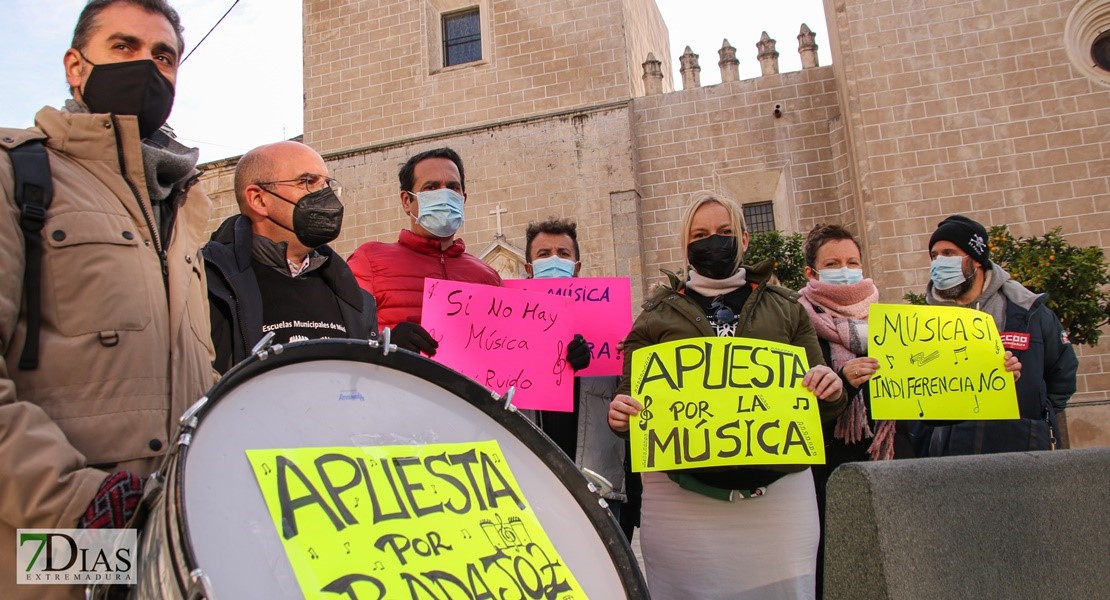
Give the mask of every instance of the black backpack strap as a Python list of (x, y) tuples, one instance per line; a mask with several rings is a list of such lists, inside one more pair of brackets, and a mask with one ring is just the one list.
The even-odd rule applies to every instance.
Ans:
[(18, 367), (23, 370), (33, 370), (38, 368), (39, 348), (39, 335), (41, 327), (41, 293), (42, 231), (47, 211), (53, 198), (52, 181), (47, 153), (42, 141), (32, 140), (9, 150), (14, 176), (14, 197), (21, 211), (20, 225), (25, 239), (25, 261), (24, 282), (27, 316), (26, 339)]

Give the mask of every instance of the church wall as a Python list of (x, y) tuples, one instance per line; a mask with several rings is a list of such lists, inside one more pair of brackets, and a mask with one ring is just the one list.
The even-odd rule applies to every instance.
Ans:
[[(630, 76), (631, 95), (637, 97), (645, 95), (645, 87), (642, 75), (642, 63), (650, 52), (661, 62), (663, 73), (671, 73), (671, 57), (668, 28), (655, 2), (649, 2), (642, 0), (623, 0), (623, 8), (627, 25), (625, 29), (627, 72)], [(673, 85), (669, 78), (663, 80), (663, 92), (673, 91)]]
[(501, 216), (503, 232), (508, 242), (523, 250), (527, 223), (553, 216), (577, 220), (584, 276), (612, 275), (615, 261), (610, 194), (634, 189), (628, 113), (623, 106), (535, 121), (473, 133), (421, 140), (417, 143), (392, 145), (363, 152), (326, 156), (331, 174), (344, 185), (343, 201), (346, 207), (342, 235), (333, 246), (346, 257), (361, 243), (372, 240), (395, 241), (400, 229), (410, 227), (410, 220), (401, 210), (397, 172), (409, 156), (428, 149), (444, 146), (455, 148), (464, 161), (468, 195), (463, 226), (459, 234), (473, 254), (492, 242), (497, 228), (496, 207), (507, 209)]
[[(487, 247), (498, 229), (492, 210), (503, 206), (502, 229), (508, 242), (523, 249), (526, 222), (556, 215), (578, 220), (584, 275), (629, 275), (636, 301), (662, 268), (677, 269), (685, 254), (678, 246), (679, 219), (692, 193), (705, 189), (722, 191), (742, 201), (774, 200), (777, 229), (803, 233), (818, 222), (839, 221), (861, 236), (867, 266), (887, 302), (900, 302), (907, 291), (922, 292), (928, 279), (927, 237), (943, 217), (960, 211), (987, 224), (1008, 224), (1016, 236), (1040, 235), (1058, 225), (1073, 244), (1110, 249), (1110, 90), (1086, 80), (1066, 61), (1061, 38), (1072, 0), (1001, 0), (997, 2), (825, 0), (834, 65), (671, 92), (669, 50), (653, 48), (667, 30), (655, 10), (632, 0), (526, 3), (521, 0), (465, 0), (487, 11), (492, 48), (483, 63), (432, 72), (426, 36), (430, 13), (461, 0), (388, 1), (384, 2), (305, 0), (305, 142), (324, 154), (333, 175), (345, 185), (346, 226), (334, 246), (344, 257), (368, 239), (392, 241), (408, 221), (400, 209), (396, 171), (410, 154), (447, 144), (460, 152), (467, 167), (466, 221), (460, 233), (472, 253)], [(1110, 395), (1110, 336), (1097, 348), (1080, 347), (1079, 390), (1068, 413), (1070, 434), (1077, 445), (1109, 444), (1103, 425)], [(230, 191), (234, 158), (210, 165), (203, 182), (218, 206), (211, 227), (236, 210)], [(664, 62), (664, 93), (645, 96), (640, 67), (649, 51)]]
[[(483, 124), (489, 124), (628, 99), (636, 86), (629, 79), (625, 26), (658, 36), (645, 15), (632, 14), (627, 24), (623, 0), (569, 0), (559, 3), (518, 0), (346, 0), (305, 0), (303, 12), (304, 41), (305, 143), (324, 153), (366, 147)], [(478, 4), (483, 16), (485, 43), (482, 61), (444, 68), (438, 43), (439, 13)], [(642, 28), (635, 19), (646, 19)]]
[[(638, 155), (637, 170), (643, 197), (643, 231), (646, 273), (659, 279), (658, 268), (678, 269), (685, 257), (678, 243), (682, 214), (694, 192), (711, 189), (743, 201), (743, 191), (754, 183), (754, 174), (782, 170), (786, 192), (775, 208), (795, 217), (775, 225), (786, 232), (806, 232), (819, 221), (850, 221), (838, 201), (842, 192), (835, 165), (837, 116), (838, 112), (834, 74), (829, 66), (643, 97), (634, 99), (634, 136)], [(776, 104), (782, 112), (781, 119), (774, 116)]]
[[(871, 222), (866, 229), (871, 261), (887, 301), (899, 301), (906, 291), (922, 292), (928, 280), (927, 240), (939, 221), (949, 214), (961, 212), (986, 224), (1007, 224), (1016, 236), (1038, 236), (1058, 226), (1073, 245), (1100, 246), (1110, 255), (1110, 126), (1110, 89), (1086, 78), (1068, 61), (1064, 47), (1065, 23), (1075, 1), (1008, 0), (996, 2), (956, 2), (940, 0), (906, 3), (863, 0), (826, 0), (826, 12), (834, 40), (833, 53), (850, 147), (850, 165), (863, 207)], [(1083, 402), (1105, 402), (1110, 396), (1110, 343), (1094, 348), (1080, 347), (1079, 389), (1068, 412), (1080, 416)]]
[[(501, 223), (506, 242), (524, 251), (526, 224), (553, 216), (576, 221), (582, 261), (582, 276), (630, 276), (635, 306), (639, 306), (642, 272), (639, 236), (639, 193), (635, 182), (630, 110), (627, 105), (579, 111), (565, 115), (439, 137), (430, 135), (412, 143), (387, 145), (360, 151), (324, 155), (331, 175), (343, 184), (344, 222), (340, 237), (330, 245), (342, 256), (347, 257), (362, 243), (373, 240), (395, 242), (399, 231), (412, 225), (400, 206), (398, 171), (410, 155), (446, 145), (458, 151), (464, 163), (468, 197), (459, 237), (465, 241), (469, 252), (476, 254), (493, 242), (497, 231), (497, 217), (490, 212), (502, 207)], [(215, 205), (206, 230), (214, 231), (225, 218), (238, 213), (233, 190), (233, 176), (238, 157), (206, 164), (201, 183)]]
[(236, 156), (230, 158), (199, 165), (202, 175), (198, 184), (202, 187), (213, 203), (213, 209), (206, 227), (205, 231), (211, 233), (228, 217), (239, 214), (234, 192), (234, 173), (236, 165), (240, 157)]

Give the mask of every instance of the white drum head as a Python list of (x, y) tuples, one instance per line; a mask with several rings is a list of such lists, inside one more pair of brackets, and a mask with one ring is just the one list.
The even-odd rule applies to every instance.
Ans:
[[(648, 597), (634, 558), (617, 525), (573, 465), (524, 418), (506, 410), (483, 387), (442, 366), (407, 352), (394, 351), (385, 356), (362, 341), (316, 341), (289, 345), (264, 360), (251, 359), (230, 372), (212, 391), (187, 450), (179, 460), (178, 472), (188, 564), (205, 571), (218, 598), (298, 598), (303, 597), (245, 451), (259, 449), (348, 446), (352, 447), (497, 441), (523, 493), (561, 557), (590, 598)], [(347, 597), (322, 593), (320, 597)]]

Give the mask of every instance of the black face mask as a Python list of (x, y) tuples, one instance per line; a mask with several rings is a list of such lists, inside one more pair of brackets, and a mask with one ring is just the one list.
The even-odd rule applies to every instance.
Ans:
[(274, 221), (280, 226), (293, 232), (302, 245), (313, 249), (326, 244), (337, 238), (341, 230), (344, 208), (334, 191), (329, 186), (308, 194), (295, 203), (273, 192), (268, 192), (289, 204), (294, 204), (292, 229)]
[(95, 65), (86, 59), (93, 68), (81, 92), (81, 97), (91, 113), (109, 113), (119, 115), (134, 115), (138, 117), (140, 137), (145, 140), (165, 123), (172, 109), (174, 98), (174, 87), (152, 60), (142, 60)]
[(738, 247), (737, 242), (737, 236), (717, 234), (689, 243), (687, 247), (687, 260), (699, 275), (712, 279), (726, 279), (735, 273)]

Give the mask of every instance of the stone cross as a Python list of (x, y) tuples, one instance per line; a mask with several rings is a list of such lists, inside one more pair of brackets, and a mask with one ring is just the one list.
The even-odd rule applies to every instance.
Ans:
[(497, 227), (496, 236), (503, 236), (501, 214), (508, 212), (508, 209), (501, 207), (499, 203), (494, 210), (489, 211), (489, 215), (496, 215), (497, 223)]

